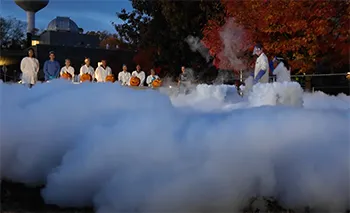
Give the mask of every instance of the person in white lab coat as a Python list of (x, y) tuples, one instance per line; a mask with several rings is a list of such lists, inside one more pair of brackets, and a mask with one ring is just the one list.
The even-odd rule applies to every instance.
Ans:
[(74, 69), (71, 65), (71, 63), (70, 59), (65, 59), (65, 66), (61, 68), (60, 75), (61, 77), (63, 73), (69, 73), (72, 77), (72, 82), (74, 79), (74, 74), (75, 70)]
[(94, 69), (92, 66), (90, 66), (91, 61), (90, 63), (90, 58), (87, 58), (83, 61), (85, 62), (85, 66), (84, 64), (80, 69), (80, 73), (79, 77), (80, 77), (84, 74), (86, 73), (91, 75), (92, 77), (92, 82), (95, 78)]
[(157, 79), (159, 79), (159, 76), (155, 74), (155, 73), (154, 69), (151, 69), (151, 74), (147, 77), (146, 82), (149, 87), (152, 87), (152, 82)]
[(291, 69), (288, 63), (284, 58), (280, 57), (275, 57), (273, 60), (274, 64), (277, 64), (277, 66), (273, 69), (272, 74), (275, 75), (276, 75), (276, 82), (281, 82), (279, 83), (286, 82), (290, 82), (291, 80)]
[(268, 83), (269, 81), (269, 62), (267, 57), (263, 51), (263, 48), (261, 44), (256, 44), (254, 48), (253, 55), (257, 55), (258, 57), (255, 64), (253, 80), (254, 84), (258, 83)]
[(95, 77), (98, 83), (99, 82), (106, 82), (106, 78), (107, 76), (112, 74), (112, 71), (110, 67), (108, 65), (107, 67), (107, 62), (104, 58), (101, 62), (101, 65), (96, 68), (95, 73)]
[(130, 75), (138, 77), (140, 80), (140, 82), (139, 87), (140, 87), (144, 86), (145, 78), (146, 80), (145, 73), (145, 72), (141, 70), (141, 66), (139, 65), (137, 65), (136, 68), (136, 70), (132, 72), (132, 74)]
[(123, 71), (119, 72), (118, 76), (118, 80), (121, 84), (121, 85), (125, 86), (123, 85), (130, 85), (130, 81), (131, 75), (127, 70), (127, 66), (125, 65), (123, 65)]
[(22, 76), (21, 79), (22, 83), (29, 86), (30, 89), (37, 81), (37, 77), (39, 70), (39, 61), (35, 58), (34, 53), (34, 51), (31, 47), (28, 51), (28, 56), (23, 58), (20, 65), (20, 68), (22, 72)]

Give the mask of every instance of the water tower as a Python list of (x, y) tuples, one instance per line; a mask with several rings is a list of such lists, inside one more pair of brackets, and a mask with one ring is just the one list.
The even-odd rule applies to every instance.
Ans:
[(27, 15), (27, 46), (31, 46), (31, 38), (35, 28), (35, 13), (47, 6), (47, 5), (49, 2), (49, 0), (14, 0), (15, 3), (24, 10), (26, 11)]

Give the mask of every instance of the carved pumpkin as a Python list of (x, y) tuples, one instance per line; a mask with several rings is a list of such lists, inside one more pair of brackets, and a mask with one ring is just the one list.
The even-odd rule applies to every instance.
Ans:
[(110, 82), (114, 83), (115, 81), (114, 75), (112, 74), (110, 75), (108, 75), (105, 80), (107, 81), (105, 82)]
[(92, 79), (92, 76), (90, 74), (86, 73), (85, 73), (81, 75), (80, 80), (81, 82), (90, 81), (91, 83)]
[(158, 78), (156, 79), (152, 82), (152, 87), (157, 88), (155, 87), (160, 87), (162, 83), (161, 79)]
[(346, 77), (349, 81), (350, 79), (350, 72), (348, 72)]
[(72, 79), (72, 75), (71, 74), (67, 72), (63, 72), (61, 76), (61, 78), (69, 80)]
[(130, 86), (139, 86), (140, 82), (140, 79), (138, 77), (134, 76), (132, 76), (130, 80)]

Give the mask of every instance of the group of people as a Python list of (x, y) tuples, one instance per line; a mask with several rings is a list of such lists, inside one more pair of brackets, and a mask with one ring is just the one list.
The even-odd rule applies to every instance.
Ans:
[[(89, 74), (94, 82), (105, 82), (107, 76), (112, 75), (112, 69), (107, 65), (107, 61), (103, 58), (95, 70), (90, 64), (90, 59), (86, 58), (84, 61), (85, 64), (80, 68), (80, 72), (78, 76), (75, 76), (75, 70), (74, 70), (69, 59), (65, 59), (65, 66), (61, 68), (59, 62), (55, 60), (55, 53), (51, 51), (49, 54), (49, 60), (45, 61), (43, 69), (45, 77), (45, 81), (49, 81), (60, 77), (65, 73), (69, 73), (74, 82), (75, 77), (79, 79), (84, 74)], [(253, 78), (253, 84), (260, 83), (269, 83), (269, 76), (270, 72), (274, 75), (276, 75), (276, 81), (278, 82), (291, 81), (290, 73), (291, 69), (287, 61), (280, 57), (275, 57), (270, 63), (261, 44), (256, 44), (254, 48), (253, 55), (257, 55), (254, 71), (251, 75)], [(39, 70), (39, 61), (34, 56), (34, 49), (28, 49), (28, 56), (22, 59), (20, 67), (22, 72), (22, 83), (29, 85), (30, 88), (36, 83)], [(151, 68), (150, 75), (146, 78), (145, 72), (141, 70), (141, 66), (137, 64), (136, 70), (131, 73), (128, 72), (126, 65), (123, 65), (122, 70), (118, 75), (118, 80), (121, 85), (126, 85), (130, 86), (130, 82), (133, 76), (136, 76), (140, 81), (139, 86), (142, 87), (146, 83), (148, 87), (152, 87), (152, 82), (159, 78)], [(180, 86), (186, 87), (187, 82), (189, 82), (188, 77), (186, 77), (186, 71), (185, 67), (181, 67), (181, 72), (178, 84)]]
[[(107, 65), (107, 61), (103, 58), (98, 64), (97, 68), (95, 69), (91, 66), (89, 57), (84, 60), (85, 64), (81, 67), (79, 75), (75, 76), (75, 70), (71, 65), (71, 61), (68, 59), (65, 60), (65, 66), (61, 68), (59, 62), (55, 60), (55, 54), (52, 50), (49, 54), (49, 60), (45, 61), (43, 68), (44, 76), (46, 81), (48, 81), (59, 78), (65, 73), (68, 73), (71, 77), (72, 81), (74, 81), (75, 77), (79, 79), (84, 74), (89, 74), (94, 82), (106, 82), (107, 76), (112, 75), (112, 69)], [(29, 48), (28, 52), (28, 56), (22, 59), (20, 67), (22, 72), (22, 76), (21, 79), (22, 83), (27, 85), (31, 88), (37, 82), (37, 78), (39, 70), (39, 62), (34, 56), (34, 50)], [(146, 81), (147, 86), (152, 87), (152, 82), (157, 79), (161, 79), (156, 75), (155, 70), (151, 69), (150, 74), (147, 78), (145, 72), (141, 70), (141, 66), (139, 65), (136, 66), (136, 70), (130, 74), (127, 69), (127, 65), (123, 65), (122, 70), (118, 75), (118, 81), (123, 85), (130, 85), (130, 81), (132, 76), (136, 76), (141, 80), (138, 86), (143, 87)]]
[(269, 75), (271, 71), (271, 74), (276, 76), (276, 81), (279, 82), (287, 82), (291, 81), (291, 68), (286, 60), (281, 57), (277, 56), (276, 55), (270, 63), (268, 59), (268, 58), (264, 52), (263, 48), (261, 44), (256, 44), (254, 48), (253, 55), (257, 55), (258, 57), (255, 64), (254, 71), (251, 75), (253, 78), (253, 83), (255, 84), (259, 82), (260, 83), (268, 83), (269, 81)]

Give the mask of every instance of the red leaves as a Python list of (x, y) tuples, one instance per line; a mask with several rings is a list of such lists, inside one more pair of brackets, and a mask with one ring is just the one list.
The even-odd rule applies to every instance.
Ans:
[[(239, 23), (245, 30), (244, 34), (245, 38), (243, 42), (262, 42), (268, 55), (273, 55), (282, 53), (286, 55), (292, 53), (294, 57), (291, 62), (293, 68), (302, 70), (306, 72), (314, 69), (316, 58), (333, 58), (335, 64), (340, 64), (336, 61), (347, 61), (349, 56), (349, 18), (350, 16), (349, 1), (334, 1), (330, 0), (318, 1), (275, 0), (271, 1), (262, 0), (258, 1), (226, 0), (222, 0), (222, 4), (225, 6), (227, 18), (231, 17), (235, 18), (235, 23)], [(214, 21), (210, 21), (203, 31), (204, 36), (203, 42), (209, 49), (212, 56), (218, 57), (215, 61), (215, 65), (221, 68), (226, 67), (231, 57), (222, 54), (225, 45), (219, 32), (223, 30), (223, 26)], [(239, 48), (243, 50), (246, 44)]]

